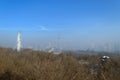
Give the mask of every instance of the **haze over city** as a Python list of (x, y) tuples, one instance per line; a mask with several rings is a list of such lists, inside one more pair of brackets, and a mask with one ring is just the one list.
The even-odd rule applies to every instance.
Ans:
[(82, 50), (91, 49), (100, 50), (109, 49), (110, 51), (115, 50), (119, 50), (120, 48), (120, 36), (119, 38), (120, 30), (120, 1), (118, 0), (0, 0), (0, 37), (1, 35), (0, 42), (0, 46), (3, 47), (9, 47), (16, 48), (17, 33), (21, 31), (22, 45), (24, 48), (45, 49), (49, 44), (50, 43), (52, 48), (53, 47), (61, 47), (61, 49), (70, 50)]

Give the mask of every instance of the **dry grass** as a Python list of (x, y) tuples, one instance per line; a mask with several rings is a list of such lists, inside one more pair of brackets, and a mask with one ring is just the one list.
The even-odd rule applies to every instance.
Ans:
[[(79, 63), (78, 59), (73, 56), (63, 54), (57, 55), (53, 55), (55, 54), (50, 53), (35, 51), (24, 51), (20, 53), (15, 53), (17, 52), (10, 49), (0, 49), (0, 80), (93, 80), (93, 75), (91, 75), (90, 70), (90, 66), (88, 65), (83, 65), (79, 64)], [(108, 79), (106, 80), (119, 80), (120, 70), (120, 64), (117, 62), (120, 62), (116, 59), (114, 59), (110, 61), (114, 63), (110, 63), (106, 64), (108, 65), (106, 69), (108, 69), (105, 73), (104, 72), (105, 76), (111, 76), (106, 78)], [(91, 55), (91, 60), (93, 59)], [(90, 57), (89, 58), (90, 60)]]

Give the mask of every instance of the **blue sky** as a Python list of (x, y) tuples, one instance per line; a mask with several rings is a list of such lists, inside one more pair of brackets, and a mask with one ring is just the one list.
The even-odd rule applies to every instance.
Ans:
[(22, 34), (23, 46), (26, 47), (34, 47), (45, 48), (49, 42), (51, 42), (53, 46), (57, 46), (57, 39), (59, 35), (61, 39), (60, 43), (62, 48), (69, 49), (86, 49), (90, 47), (92, 46), (90, 45), (102, 46), (105, 44), (110, 44), (119, 43), (120, 37), (119, 39), (120, 29), (120, 1), (118, 0), (0, 0), (0, 36), (2, 37), (0, 40), (0, 44), (1, 46), (10, 47), (15, 47), (16, 41), (17, 32), (20, 31)]

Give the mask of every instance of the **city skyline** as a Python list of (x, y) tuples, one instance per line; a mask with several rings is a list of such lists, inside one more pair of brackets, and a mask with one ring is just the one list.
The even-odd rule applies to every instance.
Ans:
[[(20, 0), (1, 0), (0, 3), (0, 36), (3, 38), (0, 38), (0, 46), (3, 47), (10, 47), (15, 48), (16, 46), (16, 37), (19, 30), (22, 34), (22, 46), (27, 48), (27, 47), (44, 49), (48, 46), (49, 42), (51, 42), (53, 47), (58, 47), (58, 43), (59, 45), (63, 49), (74, 50), (78, 50), (79, 49), (84, 50), (91, 49), (102, 50), (106, 49), (104, 48), (105, 46), (107, 51), (108, 50), (106, 46), (110, 45), (112, 49), (110, 50), (116, 50), (112, 48), (116, 47), (115, 46), (119, 49), (120, 40), (119, 36), (120, 32), (120, 4), (119, 6), (120, 2), (119, 0), (109, 0), (111, 1), (105, 0), (75, 0), (77, 1), (71, 0)], [(57, 38), (60, 36), (61, 38), (59, 42)]]

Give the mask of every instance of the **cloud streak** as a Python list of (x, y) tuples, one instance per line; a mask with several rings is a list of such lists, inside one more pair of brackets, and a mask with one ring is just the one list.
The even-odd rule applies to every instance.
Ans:
[(38, 30), (45, 31), (49, 31), (49, 29), (44, 26), (40, 26), (39, 28), (38, 26)]
[(2, 27), (1, 26), (0, 31), (50, 31), (50, 29), (49, 29), (44, 26), (41, 26), (37, 27)]
[(2, 27), (1, 26), (0, 31), (70, 31), (75, 29), (67, 28), (60, 28), (62, 27), (50, 28), (49, 26), (49, 28), (45, 26), (37, 26), (33, 27)]

